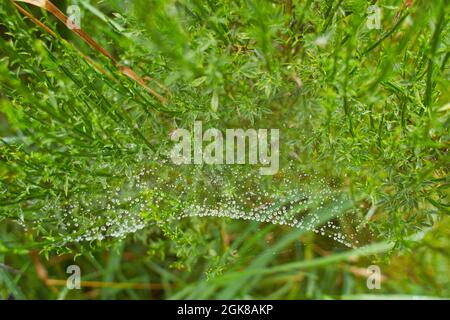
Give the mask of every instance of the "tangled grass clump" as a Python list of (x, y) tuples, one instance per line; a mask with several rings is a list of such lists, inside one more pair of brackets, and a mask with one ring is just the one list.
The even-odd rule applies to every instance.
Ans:
[[(437, 276), (448, 271), (449, 226), (449, 6), (447, 0), (425, 1), (375, 0), (383, 12), (380, 29), (367, 28), (369, 2), (363, 0), (247, 1), (113, 1), (80, 0), (81, 29), (70, 30), (64, 12), (70, 1), (5, 1), (0, 6), (0, 294), (24, 298), (91, 297), (87, 291), (52, 290), (52, 280), (33, 270), (48, 269), (48, 276), (64, 279), (66, 264), (79, 264), (87, 280), (128, 284), (92, 292), (93, 298), (343, 298), (367, 293), (361, 273), (372, 261), (387, 267), (389, 281), (382, 293), (450, 297), (448, 278)], [(201, 121), (209, 128), (275, 128), (280, 130), (280, 170), (275, 176), (260, 176), (252, 165), (220, 166), (203, 165), (177, 166), (166, 159), (172, 147), (170, 136), (176, 128), (192, 128), (195, 121)], [(413, 266), (413, 284), (397, 273), (402, 265)], [(141, 283), (149, 283), (149, 291), (138, 291)]]

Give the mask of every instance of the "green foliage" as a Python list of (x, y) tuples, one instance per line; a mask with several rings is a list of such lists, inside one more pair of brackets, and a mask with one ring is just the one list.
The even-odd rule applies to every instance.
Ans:
[[(376, 1), (383, 10), (381, 30), (371, 30), (366, 27), (368, 2), (363, 0), (243, 1), (152, 0), (118, 1), (80, 0), (82, 28), (110, 53), (147, 80), (150, 87), (168, 98), (168, 104), (160, 103), (146, 89), (117, 70), (113, 64), (84, 43), (48, 13), (28, 5), (27, 9), (57, 33), (56, 39), (22, 16), (8, 0), (0, 4), (0, 296), (12, 294), (17, 298), (303, 298), (370, 298), (361, 271), (374, 261), (381, 265), (387, 278), (381, 293), (390, 294), (449, 297), (449, 119), (449, 1), (414, 1), (412, 5), (393, 0)], [(171, 146), (169, 136), (175, 128), (191, 128), (195, 119), (215, 128), (279, 128), (282, 136), (280, 162), (284, 170), (274, 177), (258, 178), (247, 165), (235, 169), (208, 167), (182, 168), (162, 162)], [(302, 207), (286, 208), (289, 213), (305, 212), (320, 215), (316, 228), (330, 221), (355, 241), (355, 249), (318, 234), (286, 226), (220, 218), (192, 218), (177, 220), (176, 215), (197, 202), (216, 206), (226, 196), (238, 196), (249, 190), (261, 190), (263, 200), (279, 199), (306, 188), (317, 194), (328, 188), (337, 196)], [(145, 291), (130, 287), (75, 292), (48, 289), (34, 272), (29, 253), (38, 251), (52, 278), (66, 279), (65, 265), (80, 264), (84, 280), (124, 283), (158, 283), (160, 287)], [(406, 264), (411, 270), (413, 281), (400, 270)], [(95, 61), (105, 73), (81, 55), (81, 51)], [(272, 210), (285, 209), (284, 204), (276, 201)], [(63, 9), (70, 1), (54, 2)], [(337, 205), (336, 199), (346, 198), (345, 205)]]

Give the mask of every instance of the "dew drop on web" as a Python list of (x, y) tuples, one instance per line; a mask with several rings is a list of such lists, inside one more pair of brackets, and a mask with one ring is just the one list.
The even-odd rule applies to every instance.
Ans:
[(171, 213), (163, 215), (166, 222), (170, 222), (191, 219), (218, 219), (239, 220), (248, 223), (272, 224), (284, 228), (294, 228), (317, 234), (349, 247), (354, 247), (358, 244), (353, 234), (348, 234), (339, 222), (342, 215), (348, 214), (350, 207), (348, 198), (337, 188), (332, 187), (328, 181), (313, 174), (298, 173), (289, 166), (275, 176), (259, 176), (257, 169), (240, 166), (223, 166), (215, 167), (189, 166), (181, 167), (159, 160), (150, 167), (144, 166), (136, 170), (127, 183), (120, 186), (105, 184), (100, 193), (95, 195), (82, 195), (73, 203), (62, 205), (59, 209), (62, 213), (59, 225), (61, 233), (66, 234), (59, 245), (67, 244), (71, 242), (98, 241), (115, 238), (122, 239), (155, 223), (155, 217), (163, 211)]

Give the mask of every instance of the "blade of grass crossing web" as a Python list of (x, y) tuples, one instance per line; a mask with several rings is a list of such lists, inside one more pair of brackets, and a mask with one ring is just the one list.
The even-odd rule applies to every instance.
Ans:
[[(298, 229), (292, 231), (275, 244), (268, 250), (266, 250), (257, 257), (249, 266), (246, 271), (249, 271), (262, 268), (268, 265), (272, 260), (276, 258), (276, 253), (283, 250), (302, 235), (306, 234), (308, 231), (302, 229)], [(260, 277), (252, 278), (248, 276), (243, 276), (234, 282), (232, 286), (231, 285), (223, 289), (219, 295), (219, 299), (230, 299), (235, 298), (238, 292), (246, 293), (251, 290), (252, 285), (260, 280)], [(339, 213), (344, 211), (352, 206), (352, 202), (347, 202), (342, 206), (341, 210), (331, 210), (338, 204), (335, 204), (330, 207), (317, 211), (317, 215), (319, 216), (319, 220), (315, 226), (317, 226), (326, 222), (333, 218)]]

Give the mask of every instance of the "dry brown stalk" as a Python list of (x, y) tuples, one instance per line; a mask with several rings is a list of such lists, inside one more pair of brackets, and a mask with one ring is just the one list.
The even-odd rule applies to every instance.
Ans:
[[(163, 284), (155, 283), (142, 283), (120, 282), (112, 282), (90, 281), (80, 281), (80, 286), (87, 288), (103, 288), (126, 289), (133, 289), (156, 290), (160, 290), (164, 288)], [(40, 259), (37, 251), (31, 251), (30, 253), (33, 264), (38, 277), (45, 285), (51, 288), (58, 286), (67, 286), (67, 280), (61, 279), (52, 279), (48, 277), (48, 271), (42, 263)]]
[[(11, 0), (17, 9), (23, 14), (32, 20), (36, 24), (51, 35), (56, 37), (55, 32), (41, 22), (16, 2), (24, 2), (41, 8), (49, 12), (63, 23), (79, 37), (91, 47), (109, 59), (118, 69), (122, 73), (129, 78), (135, 81), (143, 87), (163, 104), (167, 102), (166, 98), (161, 95), (148, 86), (144, 80), (128, 67), (120, 66), (118, 61), (108, 52), (103, 48), (91, 37), (79, 27), (70, 25), (69, 18), (50, 1), (48, 0)], [(94, 65), (95, 68), (104, 74), (110, 77), (107, 72), (85, 54), (81, 53), (88, 62)], [(160, 88), (164, 88), (167, 92), (163, 85), (152, 79)]]

